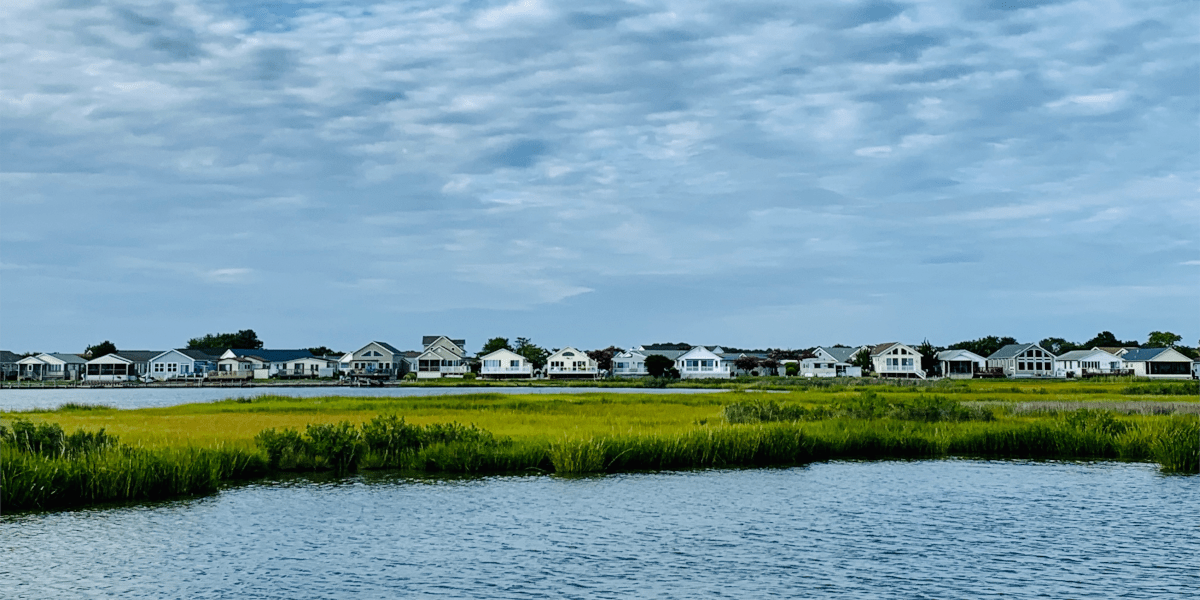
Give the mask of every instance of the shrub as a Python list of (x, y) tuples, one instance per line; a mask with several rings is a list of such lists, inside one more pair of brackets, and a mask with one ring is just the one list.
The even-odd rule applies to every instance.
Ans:
[(346, 421), (333, 424), (308, 424), (306, 434), (310, 440), (313, 454), (319, 459), (324, 459), (325, 463), (339, 473), (343, 473), (355, 470), (362, 455), (362, 435), (353, 425)]
[(1112, 411), (1104, 410), (1080, 409), (1065, 414), (1061, 421), (1066, 427), (1083, 432), (1092, 432), (1112, 436), (1123, 434), (1128, 430), (1129, 425), (1117, 419)]

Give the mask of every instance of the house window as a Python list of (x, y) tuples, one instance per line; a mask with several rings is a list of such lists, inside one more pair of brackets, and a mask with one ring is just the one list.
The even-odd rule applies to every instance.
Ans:
[(167, 366), (167, 371), (173, 373), (178, 372), (178, 364), (176, 363), (168, 363)]
[(617, 370), (618, 369), (623, 370), (627, 368), (628, 363), (622, 362), (618, 362), (614, 364)]
[(1021, 361), (1017, 363), (1017, 369), (1020, 370), (1026, 370), (1026, 363), (1023, 361)]
[(165, 372), (164, 371), (166, 366), (162, 363), (154, 363), (153, 367), (153, 371), (157, 373)]
[(519, 368), (520, 366), (520, 362), (522, 362), (519, 359), (515, 360), (510, 360), (510, 367), (515, 368)]
[(699, 366), (700, 362), (698, 359), (686, 359), (685, 362), (685, 371), (695, 371), (699, 370)]
[(482, 365), (486, 368), (500, 368), (500, 360), (484, 360)]
[(564, 357), (574, 357), (575, 355), (574, 353), (570, 352), (565, 352), (561, 355)]
[(911, 358), (905, 358), (903, 359), (902, 360), (902, 365), (906, 367), (912, 367), (915, 361)]
[(561, 369), (564, 365), (563, 361), (551, 361), (550, 364), (551, 368)]
[(190, 365), (189, 365), (185, 363), (180, 365), (180, 372), (183, 373), (189, 373), (191, 370)]

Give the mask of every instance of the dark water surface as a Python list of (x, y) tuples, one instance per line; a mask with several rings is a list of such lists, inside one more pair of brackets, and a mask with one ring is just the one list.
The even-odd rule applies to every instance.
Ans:
[(234, 488), (211, 498), (143, 506), (0, 517), (0, 598), (426, 598), (737, 598), (790, 597), (891, 598), (1195, 598), (1200, 591), (1200, 477), (1162, 476), (1153, 465), (1112, 463), (1082, 464), (947, 460), (918, 462), (834, 462), (792, 469), (618, 475), (594, 478), (512, 477), (449, 481), (373, 476), (322, 483), (300, 480)]
[(246, 388), (222, 387), (188, 388), (36, 388), (0, 390), (0, 411), (12, 411), (54, 408), (68, 402), (95, 405), (105, 405), (123, 409), (162, 407), (189, 403), (208, 402), (236, 398), (248, 398), (264, 395), (299, 397), (345, 396), (350, 397), (403, 397), (457, 395), (484, 393), (514, 394), (663, 393), (676, 394), (721, 392), (726, 390), (681, 388), (547, 387), (351, 387), (332, 386), (314, 387), (291, 386), (263, 387)]

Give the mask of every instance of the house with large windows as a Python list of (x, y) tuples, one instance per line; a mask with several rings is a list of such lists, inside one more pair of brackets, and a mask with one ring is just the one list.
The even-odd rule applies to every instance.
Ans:
[(1173, 348), (1138, 348), (1127, 351), (1120, 357), (1126, 367), (1131, 370), (1135, 376), (1159, 379), (1187, 379), (1191, 378), (1192, 359)]
[(548, 357), (545, 369), (545, 376), (549, 379), (562, 378), (598, 378), (599, 371), (597, 362), (585, 353), (572, 347), (566, 347), (555, 352)]
[(348, 353), (339, 359), (338, 367), (344, 376), (371, 379), (395, 379), (402, 376), (408, 372), (407, 363), (404, 358), (405, 353), (387, 343), (378, 341), (373, 341), (356, 351)]
[(1027, 344), (1012, 344), (1004, 346), (991, 355), (987, 357), (987, 368), (992, 369), (1000, 369), (1006, 376), (1015, 378), (1036, 377), (1053, 377), (1055, 356), (1038, 345), (1031, 343)]
[(466, 357), (467, 353), (465, 339), (452, 339), (445, 336), (422, 336), (423, 351), (417, 358), (417, 377), (421, 379), (430, 378), (461, 377), (469, 371), (469, 365)]
[(533, 378), (533, 365), (524, 357), (506, 348), (502, 348), (481, 357), (479, 377), (493, 379)]
[(679, 372), (681, 379), (704, 378), (730, 378), (734, 367), (732, 361), (727, 360), (713, 350), (703, 346), (696, 346), (679, 356), (675, 362), (675, 367)]
[(897, 378), (914, 378), (925, 379), (926, 375), (921, 366), (922, 355), (911, 346), (897, 342), (876, 345), (871, 351), (871, 357), (873, 369), (878, 376)]

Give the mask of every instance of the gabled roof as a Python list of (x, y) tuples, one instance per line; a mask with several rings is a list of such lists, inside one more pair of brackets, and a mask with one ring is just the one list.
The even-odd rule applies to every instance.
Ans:
[(1087, 350), (1076, 350), (1070, 351), (1056, 357), (1059, 360), (1069, 360), (1078, 361), (1099, 354), (1103, 354), (1112, 359), (1118, 359), (1118, 357), (1098, 348), (1097, 349)]
[(559, 356), (569, 351), (574, 353), (576, 358), (580, 358), (588, 360), (593, 360), (586, 353), (573, 347), (568, 346), (558, 350), (549, 356), (547, 360), (556, 356)]
[(672, 360), (676, 359), (680, 356), (687, 352), (687, 350), (651, 350), (646, 349), (639, 351), (645, 356), (657, 355), (664, 356)]
[[(1037, 344), (1029, 343), (1024, 344), (1010, 344), (1003, 347), (987, 357), (988, 360), (997, 359), (1005, 359), (1014, 358), (1028, 349), (1035, 347), (1041, 348)], [(1053, 355), (1046, 350), (1047, 354)]]
[(873, 356), (879, 355), (895, 346), (901, 344), (898, 342), (891, 342), (887, 343), (881, 344), (875, 346), (871, 348), (870, 353)]
[(427, 347), (436, 342), (438, 339), (445, 338), (457, 346), (465, 351), (465, 339), (453, 339), (446, 336), (433, 336), (422, 336), (422, 346)]
[(982, 362), (986, 360), (985, 358), (967, 350), (959, 349), (952, 349), (939, 352), (936, 355), (936, 359), (940, 361), (961, 361)]
[(666, 343), (664, 344), (649, 344), (640, 346), (641, 351), (674, 351), (685, 352), (694, 347), (689, 344), (683, 343)]
[(1119, 357), (1126, 352), (1134, 348), (1118, 347), (1096, 347), (1092, 349), (1097, 349)]
[(21, 356), (17, 354), (10, 351), (0, 350), (0, 363), (14, 363), (21, 359)]
[(464, 357), (456, 354), (449, 349), (439, 346), (435, 346), (429, 348), (423, 352), (418, 354), (418, 357), (424, 357), (428, 355), (432, 356), (436, 356), (440, 359), (449, 360), (463, 360)]
[(88, 361), (77, 354), (61, 353), (48, 353), (48, 355), (58, 359), (69, 364), (84, 364)]
[(400, 353), (400, 351), (391, 345), (385, 342), (375, 341), (372, 342), (384, 348), (393, 353)]
[(130, 350), (132, 351), (119, 351), (113, 354), (135, 363), (140, 363), (147, 362), (163, 353), (163, 351)]
[(818, 347), (818, 349), (822, 350), (834, 358), (839, 362), (845, 363), (849, 363), (858, 352), (860, 348), (844, 347)]
[(479, 357), (480, 360), (485, 360), (498, 355), (505, 356), (510, 355), (525, 361), (525, 358), (513, 351), (506, 348), (501, 348), (483, 356)]
[(238, 357), (251, 357), (256, 358), (263, 362), (285, 362), (305, 358), (313, 358), (312, 353), (306, 349), (229, 349)]
[(223, 351), (218, 349), (177, 349), (176, 351), (194, 360), (208, 360), (206, 361), (218, 360)]
[(715, 353), (703, 346), (696, 346), (679, 356), (676, 360), (680, 360), (691, 356), (710, 357), (719, 359), (723, 358)]
[(644, 351), (633, 348), (619, 353), (614, 356), (614, 358), (631, 358), (635, 356), (646, 357), (647, 355)]
[[(1119, 358), (1127, 362), (1138, 362), (1154, 360), (1169, 351), (1173, 351), (1183, 356), (1172, 348), (1133, 348)], [(1184, 359), (1191, 360), (1189, 357), (1184, 356)]]

